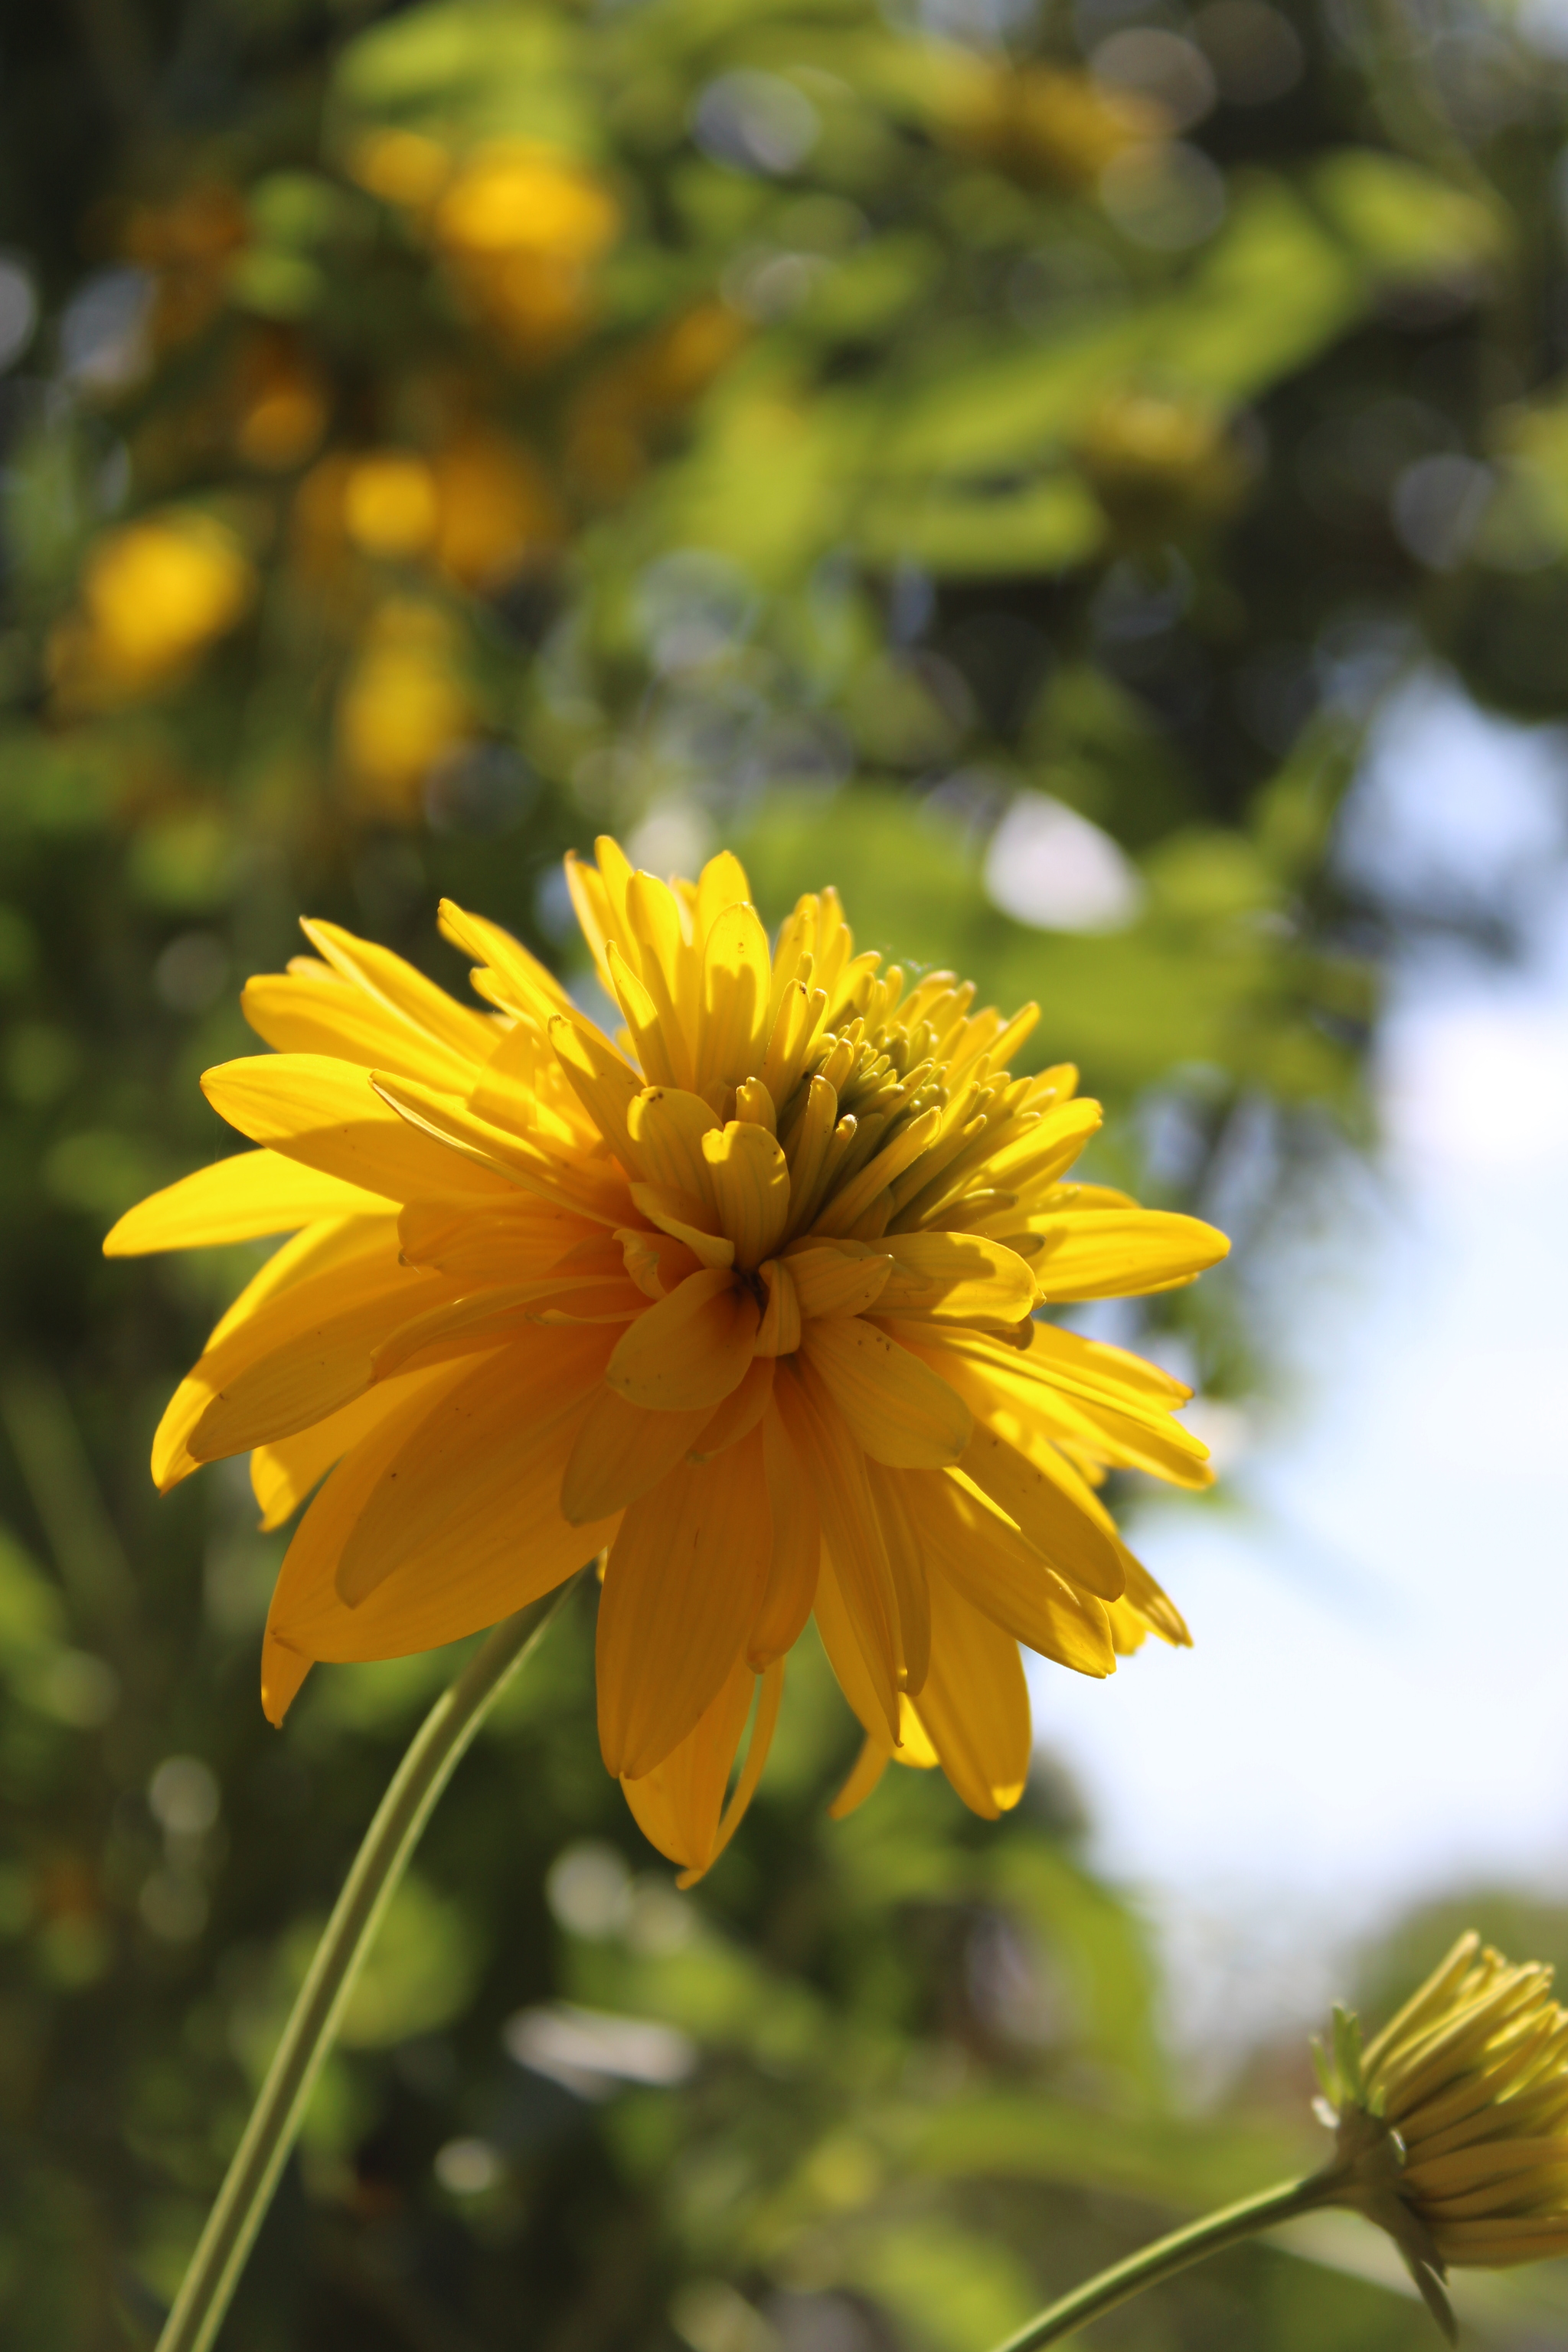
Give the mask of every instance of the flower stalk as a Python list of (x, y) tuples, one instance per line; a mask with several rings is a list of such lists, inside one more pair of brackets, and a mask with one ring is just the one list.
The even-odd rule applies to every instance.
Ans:
[(1335, 2133), (1335, 2153), (1320, 2171), (1200, 2220), (1126, 2258), (1040, 2313), (995, 2352), (1037, 2352), (1199, 2260), (1315, 2208), (1338, 2207), (1358, 2211), (1391, 2238), (1440, 2333), (1452, 2347), (1459, 2335), (1447, 2284), (1449, 2267), (1503, 2267), (1568, 2252), (1568, 2012), (1551, 1999), (1552, 1969), (1537, 1962), (1512, 1965), (1468, 1931), (1384, 2028), (1366, 2044), (1354, 2012), (1336, 2007), (1329, 2042), (1313, 2046), (1323, 2095), (1313, 2104), (1320, 2121)]
[(530, 1654), (574, 1580), (496, 1625), (425, 1718), (389, 1785), (339, 1895), (158, 2344), (156, 2352), (205, 2352), (223, 2320), (364, 1958), (431, 1811), (495, 1699)]
[(1155, 2242), (1100, 2273), (1047, 2307), (998, 2347), (995, 2352), (1031, 2352), (1061, 2341), (1127, 2301), (1212, 2254), (1334, 2200), (1340, 2176), (1337, 2167), (1302, 2179), (1285, 2183), (1206, 2216)]

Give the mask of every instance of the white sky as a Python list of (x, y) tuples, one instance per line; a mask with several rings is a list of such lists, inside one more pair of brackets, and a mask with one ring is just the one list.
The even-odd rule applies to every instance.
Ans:
[(1335, 1980), (1337, 1950), (1421, 1895), (1489, 1876), (1542, 1886), (1568, 1897), (1568, 877), (1562, 863), (1568, 759), (1560, 738), (1500, 727), (1438, 684), (1407, 693), (1384, 730), (1346, 827), (1346, 856), (1407, 902), (1517, 888), (1530, 912), (1531, 954), (1522, 969), (1427, 952), (1398, 974), (1380, 1040), (1377, 1084), (1385, 1135), (1376, 1172), (1345, 1188), (1324, 1236), (1294, 1245), (1271, 1277), (1299, 1371), (1289, 1403), (1275, 1411), (1213, 1505), (1162, 1504), (1143, 1514), (1137, 1539), (1194, 1625), (1193, 1654), (1148, 1649), (1106, 1686), (1047, 1670), (1035, 1679), (1038, 1736), (1067, 1759), (1091, 1806), (1100, 1864), (1142, 1893), (1165, 1933), (1182, 2039), (1240, 2038), (1316, 2011)]

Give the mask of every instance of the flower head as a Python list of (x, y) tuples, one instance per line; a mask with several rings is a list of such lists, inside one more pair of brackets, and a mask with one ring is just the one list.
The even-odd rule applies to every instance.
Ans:
[(1552, 1969), (1539, 1963), (1511, 1965), (1471, 1931), (1460, 1937), (1440, 1966), (1363, 2051), (1355, 2017), (1336, 2011), (1332, 2053), (1320, 2056), (1324, 2120), (1337, 2126), (1347, 2186), (1337, 2200), (1356, 2205), (1392, 2233), (1439, 2319), (1451, 2327), (1440, 2285), (1447, 2265), (1500, 2267), (1568, 2252), (1568, 2013), (1551, 1998)]
[[(748, 1801), (767, 1750), (786, 1655), (812, 1615), (867, 1745), (838, 1809), (865, 1795), (889, 1759), (942, 1768), (967, 1804), (992, 1817), (1022, 1793), (1031, 1735), (1018, 1644), (1098, 1676), (1150, 1632), (1184, 1643), (1180, 1615), (1121, 1542), (1097, 1490), (1108, 1467), (1131, 1465), (1189, 1486), (1208, 1481), (1204, 1449), (1172, 1415), (1188, 1391), (1140, 1359), (1036, 1318), (1037, 1307), (1183, 1284), (1227, 1247), (1212, 1227), (1066, 1178), (1101, 1116), (1064, 1066), (1014, 1079), (1007, 1066), (1037, 1016), (973, 1010), (973, 988), (941, 971), (914, 982), (855, 945), (834, 891), (803, 898), (771, 946), (736, 859), (715, 856), (695, 884), (635, 873), (614, 841), (567, 874), (584, 935), (626, 1026), (613, 1043), (510, 935), (447, 904), (441, 928), (472, 960), (480, 1009), (458, 1003), (395, 956), (324, 923), (304, 925), (316, 954), (246, 988), (247, 1018), (276, 1052), (208, 1072), (207, 1097), (258, 1149), (197, 1172), (128, 1213), (105, 1245), (117, 1254), (292, 1233), (219, 1324), (159, 1427), (153, 1468), (166, 1487), (204, 1461), (248, 1450), (264, 1526), (278, 1526), (320, 1485), (281, 1568), (263, 1652), (263, 1702), (279, 1721), (312, 1661), (405, 1654), (487, 1625), (605, 1554), (596, 1663), (601, 1748), (648, 1836), (692, 1872), (708, 1867)], [(756, 1723), (733, 1797), (724, 1795), (754, 1700)]]

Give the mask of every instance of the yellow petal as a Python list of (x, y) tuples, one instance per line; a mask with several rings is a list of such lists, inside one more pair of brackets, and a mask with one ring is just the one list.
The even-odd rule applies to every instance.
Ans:
[(641, 1158), (644, 1181), (688, 1195), (711, 1211), (717, 1206), (703, 1150), (704, 1137), (719, 1132), (721, 1124), (706, 1101), (695, 1093), (667, 1086), (649, 1086), (633, 1098), (628, 1108), (627, 1121), (632, 1140)]
[(694, 1081), (699, 982), (698, 958), (684, 938), (679, 909), (670, 887), (644, 872), (633, 873), (626, 886), (626, 912), (630, 939), (628, 948), (653, 1005), (671, 1077), (678, 1087), (689, 1087)]
[(569, 851), (563, 861), (563, 872), (582, 934), (592, 953), (601, 982), (608, 992), (614, 986), (607, 958), (607, 941), (623, 929), (619, 909), (613, 906), (601, 872)]
[(772, 1664), (761, 1676), (757, 1696), (757, 1709), (744, 1766), (723, 1812), (708, 1860), (701, 1867), (689, 1867), (676, 1882), (682, 1891), (689, 1889), (719, 1857), (730, 1843), (748, 1810), (770, 1753), (783, 1694), (784, 1666), (782, 1659)]
[(771, 1358), (754, 1354), (740, 1384), (719, 1405), (692, 1443), (689, 1451), (693, 1461), (706, 1460), (736, 1443), (761, 1422), (771, 1402), (775, 1361)]
[(1019, 1352), (1025, 1368), (1089, 1398), (1099, 1398), (1122, 1411), (1145, 1410), (1156, 1423), (1163, 1419), (1166, 1408), (1185, 1402), (1193, 1392), (1185, 1384), (1144, 1358), (1047, 1322), (1038, 1321), (1031, 1326), (1028, 1349)]
[(788, 1223), (791, 1181), (785, 1155), (773, 1135), (762, 1124), (735, 1120), (701, 1137), (701, 1148), (721, 1228), (734, 1243), (734, 1264), (742, 1270), (752, 1270), (774, 1250)]
[(942, 1122), (942, 1111), (932, 1107), (900, 1128), (813, 1220), (814, 1229), (821, 1234), (847, 1234), (908, 1168), (917, 1161), (937, 1135)]
[(546, 1022), (554, 1013), (580, 1020), (566, 991), (544, 965), (531, 954), (512, 935), (487, 919), (468, 913), (447, 898), (439, 905), (439, 929), (456, 947), (473, 957), (479, 968), (471, 975), (478, 992), (506, 1011)]
[(1119, 1547), (1126, 1578), (1124, 1605), (1134, 1609), (1145, 1624), (1171, 1647), (1192, 1647), (1192, 1636), (1182, 1615), (1142, 1562), (1124, 1546)]
[[(1115, 1524), (1080, 1464), (1069, 1461), (1043, 1420), (1038, 1388), (1005, 1385), (991, 1363), (939, 1344), (931, 1349), (931, 1360), (970, 1405), (977, 1422), (1023, 1455), (1029, 1465), (1056, 1485), (1069, 1506), (1108, 1541), (1117, 1543)], [(919, 1326), (903, 1327), (904, 1343), (921, 1352), (916, 1336)], [(1014, 1352), (1008, 1349), (1005, 1361), (1014, 1361)], [(1088, 1561), (1079, 1564), (1092, 1574)], [(1103, 1481), (1103, 1469), (1094, 1475)], [(939, 1336), (926, 1333), (927, 1341)]]
[(735, 1753), (752, 1706), (756, 1678), (740, 1659), (689, 1734), (649, 1772), (636, 1778), (623, 1777), (621, 1786), (632, 1812), (650, 1843), (682, 1868), (681, 1885), (692, 1883), (709, 1868), (716, 1854), (721, 1812)]
[(496, 1126), (473, 1112), (464, 1101), (377, 1071), (371, 1075), (376, 1094), (414, 1130), (432, 1137), (479, 1171), (560, 1206), (612, 1227), (626, 1218), (626, 1189), (610, 1167), (595, 1165), (580, 1155), (572, 1159), (546, 1150), (531, 1139)]
[(556, 1273), (529, 1283), (486, 1289), (454, 1298), (448, 1283), (437, 1304), (396, 1325), (375, 1347), (372, 1360), (373, 1377), (380, 1381), (409, 1367), (484, 1351), (524, 1338), (531, 1323), (625, 1323), (644, 1310), (644, 1295), (626, 1280), (608, 1282), (595, 1276), (564, 1277)]
[(1037, 1121), (987, 1159), (987, 1181), (1010, 1191), (1035, 1190), (1058, 1181), (1102, 1123), (1101, 1105), (1090, 1098), (1075, 1098), (1045, 1112)]
[(657, 1410), (685, 1412), (717, 1405), (741, 1381), (752, 1359), (759, 1318), (756, 1303), (724, 1267), (704, 1268), (689, 1277), (668, 1297), (650, 1307), (623, 1333), (610, 1360), (606, 1379), (629, 1402)]
[(494, 1049), (498, 1037), (495, 1024), (478, 1010), (462, 1005), (398, 956), (330, 923), (304, 919), (300, 926), (323, 960), (344, 977), (467, 1060), (482, 1063)]
[(892, 1759), (903, 1767), (922, 1770), (940, 1769), (942, 1759), (920, 1717), (916, 1701), (906, 1693), (900, 1696), (900, 1744)]
[(341, 1306), (373, 1292), (396, 1250), (396, 1225), (394, 1203), (383, 1202), (376, 1215), (316, 1221), (280, 1244), (231, 1303), (208, 1335), (205, 1352), (210, 1352), (268, 1306), (295, 1286), (340, 1270), (349, 1286), (337, 1300)]
[[(868, 1725), (879, 1713), (890, 1736), (896, 1736), (898, 1690), (905, 1670), (896, 1598), (881, 1527), (869, 1486), (865, 1457), (811, 1366), (796, 1356), (775, 1381), (774, 1397), (793, 1449), (807, 1471), (820, 1516), (824, 1550), (823, 1577), (830, 1561), (858, 1654), (861, 1658), (874, 1714), (860, 1717)], [(845, 1682), (846, 1694), (860, 1712), (855, 1693)], [(817, 1607), (820, 1622), (823, 1604), (819, 1582)]]
[[(447, 1091), (465, 1091), (474, 1081), (474, 1057), (441, 1043), (397, 1012), (344, 979), (310, 965), (286, 973), (252, 976), (241, 994), (241, 1010), (249, 1024), (266, 1043), (280, 1052), (326, 1055), (366, 1067), (383, 1067)], [(489, 1050), (499, 1041), (491, 1035)]]
[(281, 1726), (287, 1712), (309, 1672), (311, 1661), (282, 1642), (268, 1629), (264, 1635), (261, 1676), (261, 1696), (264, 1714), (275, 1728)]
[(668, 1186), (637, 1182), (629, 1187), (631, 1198), (639, 1213), (660, 1231), (685, 1244), (700, 1263), (709, 1266), (728, 1267), (734, 1264), (734, 1245), (728, 1236), (716, 1232), (717, 1213), (704, 1201)]
[(759, 1671), (791, 1651), (812, 1611), (816, 1596), (821, 1549), (820, 1518), (809, 1473), (794, 1448), (778, 1412), (770, 1410), (763, 1423), (763, 1455), (772, 1524), (772, 1549), (763, 1594), (752, 1629), (747, 1654), (750, 1664)]
[(794, 1244), (785, 1260), (798, 1296), (803, 1318), (850, 1317), (861, 1314), (879, 1302), (894, 1264), (887, 1254), (861, 1244), (846, 1242), (835, 1244)]
[(656, 1490), (629, 1507), (607, 1563), (599, 1614), (596, 1649), (601, 1743), (607, 1769), (616, 1776), (641, 1776), (661, 1761), (689, 1732), (742, 1655), (766, 1575), (771, 1536), (760, 1433), (755, 1433), (710, 1463), (679, 1465)]
[(606, 1384), (594, 1397), (565, 1465), (560, 1497), (562, 1511), (573, 1524), (584, 1524), (605, 1517), (652, 1490), (685, 1456), (711, 1418), (705, 1407), (684, 1412), (648, 1410), (629, 1402)]
[(868, 1479), (882, 1532), (896, 1602), (904, 1666), (900, 1694), (906, 1698), (918, 1696), (929, 1673), (931, 1629), (923, 1536), (911, 1515), (917, 1492), (903, 1471), (889, 1470), (869, 1458), (866, 1464)]
[(981, 1421), (957, 1466), (1015, 1521), (1027, 1540), (1060, 1575), (1104, 1601), (1117, 1600), (1124, 1589), (1125, 1577), (1119, 1548), (1098, 1521), (1079, 1508), (1060, 1480)]
[(802, 1323), (799, 1297), (787, 1261), (773, 1260), (764, 1263), (758, 1271), (766, 1291), (767, 1303), (755, 1342), (757, 1354), (776, 1357), (792, 1355), (799, 1346)]
[(645, 1174), (640, 1156), (632, 1141), (627, 1124), (628, 1107), (640, 1090), (638, 1076), (615, 1050), (584, 1024), (555, 1015), (549, 1024), (549, 1037), (563, 1071), (603, 1138), (630, 1176), (637, 1178)]
[(831, 1549), (825, 1546), (819, 1568), (814, 1606), (816, 1627), (839, 1687), (868, 1736), (891, 1748), (898, 1739), (900, 1696), (869, 1663)]
[(268, 1150), (237, 1153), (198, 1170), (144, 1200), (121, 1216), (103, 1241), (104, 1255), (114, 1256), (226, 1244), (292, 1231), (319, 1219), (388, 1212), (389, 1200)]
[(942, 1577), (931, 1579), (932, 1670), (918, 1702), (918, 1716), (940, 1758), (944, 1773), (966, 1806), (984, 1818), (994, 1819), (1018, 1801), (1027, 1780), (1031, 1750), (1031, 1727), (1027, 1688), (1016, 1643), (978, 1611), (970, 1607)]
[(353, 1066), (318, 1055), (248, 1056), (207, 1071), (201, 1080), (203, 1091), (222, 1118), (252, 1140), (392, 1201), (468, 1196), (503, 1198), (510, 1189), (503, 1178), (470, 1161), (405, 1122), (372, 1088), (368, 1073)]
[[(378, 1344), (394, 1326), (450, 1298), (452, 1285), (445, 1278), (401, 1267), (394, 1261), (376, 1295), (339, 1311), (321, 1313), (303, 1328), (294, 1312), (276, 1318), (280, 1335), (271, 1346), (262, 1344), (272, 1319), (259, 1314), (198, 1366), (192, 1377), (213, 1383), (211, 1393), (184, 1443), (196, 1463), (216, 1460), (294, 1433), (334, 1412), (371, 1384), (373, 1360)], [(300, 1293), (289, 1292), (288, 1305), (297, 1308)]]
[(1043, 1295), (1053, 1300), (1068, 1301), (1146, 1293), (1185, 1282), (1228, 1255), (1228, 1237), (1201, 1220), (1174, 1213), (1117, 1208), (1029, 1218), (1026, 1230), (1040, 1238), (1041, 1247), (1030, 1262)]
[(402, 1254), (412, 1264), (437, 1268), (466, 1286), (527, 1282), (549, 1273), (579, 1244), (602, 1235), (604, 1229), (597, 1223), (526, 1194), (513, 1194), (504, 1202), (475, 1207), (452, 1202), (417, 1202), (404, 1206), (397, 1223)]
[(809, 990), (798, 981), (787, 986), (774, 1012), (767, 1046), (760, 1066), (759, 1078), (775, 1105), (783, 1105), (795, 1090), (822, 1028), (828, 1001), (822, 988)]
[[(332, 1414), (289, 1437), (253, 1449), (250, 1457), (251, 1485), (262, 1515), (259, 1524), (263, 1531), (274, 1530), (287, 1520), (336, 1462), (406, 1402), (419, 1387), (430, 1385), (434, 1371), (423, 1370), (375, 1385)], [(447, 1366), (434, 1368), (445, 1376)]]
[(703, 1261), (679, 1237), (657, 1230), (650, 1232), (637, 1228), (618, 1228), (614, 1237), (621, 1244), (626, 1272), (648, 1298), (656, 1301), (670, 1295)]
[[(301, 1658), (345, 1658), (400, 1654), (395, 1636), (381, 1651), (374, 1647), (376, 1633), (386, 1629), (376, 1614), (360, 1620), (337, 1599), (332, 1581), (339, 1558), (370, 1493), (440, 1400), (471, 1375), (469, 1366), (442, 1366), (421, 1379), (389, 1415), (346, 1454), (313, 1499), (289, 1547), (273, 1596), (268, 1624), (268, 1634)], [(410, 1652), (436, 1644), (419, 1639), (417, 1626), (405, 1646)]]
[[(1177, 1423), (1161, 1403), (1155, 1387), (1187, 1393), (1153, 1367), (1127, 1357), (1124, 1362), (1147, 1377), (1136, 1386), (1131, 1369), (1108, 1375), (1097, 1358), (1122, 1358), (1123, 1351), (1100, 1347), (1052, 1327), (1036, 1323), (1032, 1348), (1024, 1352), (988, 1339), (984, 1334), (943, 1328), (937, 1361), (948, 1349), (984, 1370), (989, 1387), (1007, 1399), (1024, 1422), (1059, 1444), (1081, 1447), (1090, 1457), (1111, 1466), (1142, 1468), (1173, 1484), (1200, 1489), (1213, 1482), (1205, 1447)], [(935, 1326), (896, 1326), (911, 1338), (937, 1342)]]
[(917, 1497), (910, 1506), (911, 1517), (920, 1533), (931, 1577), (944, 1575), (967, 1602), (1038, 1654), (1096, 1679), (1114, 1672), (1114, 1655), (1102, 1603), (1061, 1578), (985, 1496), (964, 1486), (956, 1474), (910, 1473)]
[(638, 1061), (647, 1078), (658, 1086), (673, 1087), (678, 1083), (677, 1069), (658, 1018), (658, 1007), (617, 942), (612, 940), (605, 948), (612, 991), (623, 1014)]
[(734, 853), (722, 849), (704, 864), (698, 880), (695, 921), (696, 937), (700, 944), (706, 942), (714, 923), (726, 909), (751, 899), (752, 892), (744, 866)]
[(356, 1613), (379, 1601), (395, 1621), (439, 1622), (445, 1597), (463, 1591), (470, 1610), (485, 1593), (489, 1614), (469, 1615), (469, 1625), (489, 1622), (550, 1589), (600, 1547), (606, 1522), (577, 1528), (565, 1519), (559, 1504), (563, 1471), (602, 1370), (605, 1339), (596, 1330), (539, 1330), (525, 1342), (461, 1367), (466, 1377), (442, 1396), (365, 1496), (335, 1568), (336, 1596)]
[(743, 903), (731, 906), (717, 916), (707, 931), (704, 950), (702, 1008), (696, 1078), (699, 1091), (714, 1085), (734, 1086), (759, 1067), (766, 1043), (766, 1021), (772, 973), (767, 936), (754, 908)]
[(846, 1819), (863, 1804), (880, 1782), (894, 1751), (885, 1734), (880, 1738), (868, 1732), (851, 1773), (828, 1807), (829, 1817), (837, 1822)]
[(999, 1242), (967, 1233), (924, 1232), (886, 1235), (877, 1245), (894, 1261), (879, 1306), (879, 1313), (917, 1319), (1014, 1325), (1030, 1314), (1036, 1303), (1036, 1283), (1029, 1263)]
[(250, 1367), (308, 1339), (310, 1333), (345, 1310), (367, 1307), (389, 1323), (396, 1318), (395, 1298), (413, 1293), (426, 1277), (398, 1265), (395, 1225), (390, 1218), (343, 1221), (342, 1226), (311, 1226), (279, 1251), (219, 1321), (205, 1352), (172, 1396), (153, 1438), (153, 1478), (164, 1492), (197, 1466), (188, 1446), (191, 1435), (218, 1393)]
[(895, 1467), (934, 1466), (957, 1461), (970, 1440), (973, 1417), (961, 1397), (931, 1367), (873, 1324), (861, 1319), (822, 1319), (805, 1323), (800, 1345), (857, 1441), (873, 1459)]

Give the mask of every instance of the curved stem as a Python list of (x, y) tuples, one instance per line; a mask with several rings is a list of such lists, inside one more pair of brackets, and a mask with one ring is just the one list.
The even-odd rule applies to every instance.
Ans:
[(1332, 2171), (1281, 2185), (1212, 2214), (1158, 2241), (1103, 2272), (1040, 2313), (994, 2352), (1030, 2352), (1057, 2342), (1133, 2296), (1216, 2252), (1330, 2200), (1338, 2178)]
[(492, 1702), (534, 1645), (566, 1595), (567, 1585), (495, 1626), (427, 1716), (388, 1786), (335, 1905), (158, 2344), (157, 2352), (206, 2352), (227, 2308), (356, 1977), (427, 1818)]

